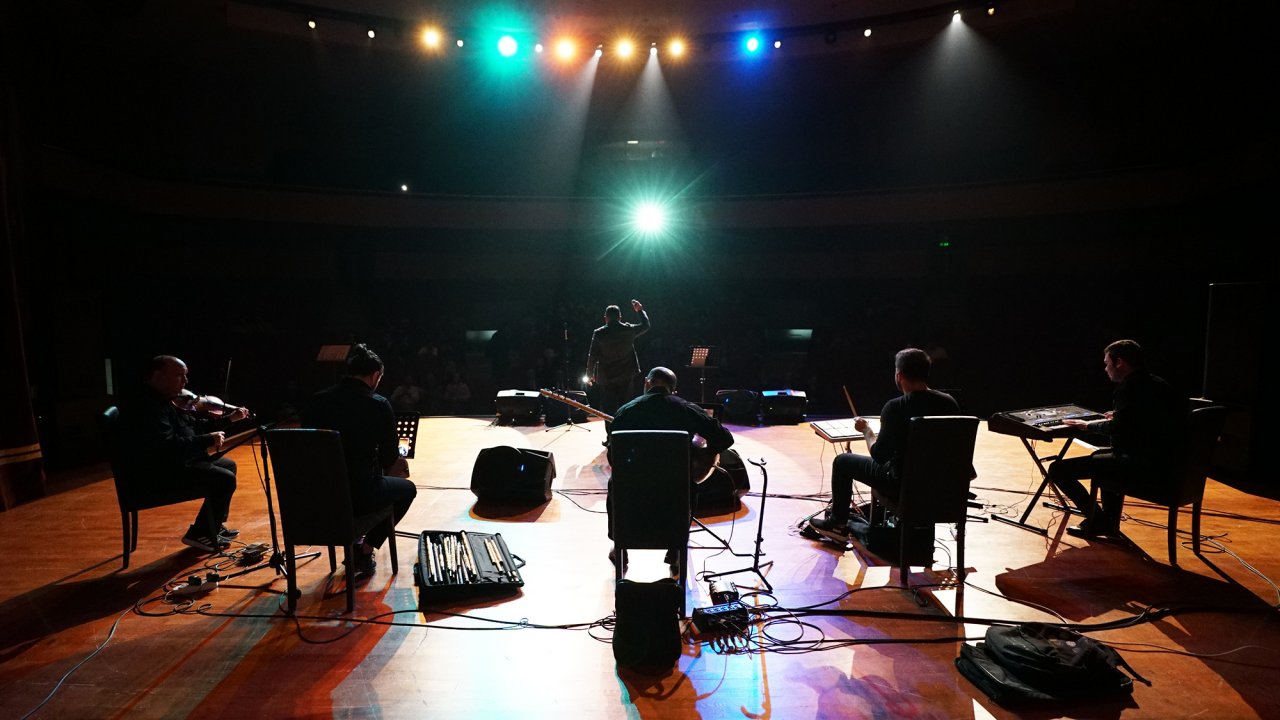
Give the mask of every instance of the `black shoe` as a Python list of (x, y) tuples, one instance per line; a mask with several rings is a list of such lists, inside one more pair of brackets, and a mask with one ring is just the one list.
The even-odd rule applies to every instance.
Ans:
[(354, 576), (357, 581), (367, 579), (373, 575), (376, 571), (376, 561), (372, 552), (368, 553), (363, 552), (362, 546), (357, 545), (351, 549), (351, 553), (348, 560), (354, 559)]
[(216, 541), (206, 535), (197, 535), (189, 530), (180, 541), (185, 545), (211, 554), (217, 554), (230, 544), (219, 537)]
[(219, 528), (218, 534), (221, 539), (227, 540), (231, 540), (237, 537), (241, 532), (237, 529), (229, 528), (224, 524)]
[(842, 543), (848, 542), (851, 536), (851, 532), (848, 526), (848, 520), (840, 521), (828, 518), (818, 517), (815, 516), (809, 520), (809, 527), (820, 535)]
[(1119, 536), (1118, 524), (1111, 524), (1093, 518), (1089, 518), (1080, 522), (1077, 526), (1067, 528), (1067, 534), (1074, 537), (1085, 539), (1093, 539)]

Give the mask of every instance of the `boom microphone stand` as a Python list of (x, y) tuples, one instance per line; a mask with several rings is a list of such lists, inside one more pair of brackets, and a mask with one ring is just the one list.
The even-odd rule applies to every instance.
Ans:
[[(273, 553), (267, 563), (254, 566), (219, 578), (224, 581), (269, 567), (275, 570), (277, 577), (287, 577), (286, 557), (280, 550), (276, 518), (272, 498), (269, 457), (269, 451), (265, 436), (266, 432), (294, 416), (290, 415), (275, 422), (257, 427), (256, 434), (261, 438), (260, 443), (263, 472), (263, 485), (266, 498)], [(294, 556), (295, 560), (312, 558), (321, 555), (319, 550)]]
[(712, 579), (718, 577), (746, 572), (753, 572), (764, 585), (766, 592), (773, 592), (772, 586), (761, 571), (763, 568), (773, 565), (772, 559), (762, 564), (760, 558), (762, 554), (761, 547), (763, 540), (763, 525), (765, 505), (767, 499), (768, 477), (765, 467), (767, 461), (762, 457), (759, 462), (747, 458), (748, 462), (760, 468), (763, 479), (756, 540), (753, 555), (753, 563), (749, 567), (704, 575), (704, 579)]

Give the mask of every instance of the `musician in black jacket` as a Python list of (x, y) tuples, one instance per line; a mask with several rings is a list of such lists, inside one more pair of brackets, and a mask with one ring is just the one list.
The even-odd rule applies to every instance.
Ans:
[[(1050, 466), (1047, 477), (1085, 515), (1085, 520), (1067, 532), (1078, 537), (1112, 536), (1119, 533), (1119, 523), (1124, 501), (1123, 484), (1159, 482), (1171, 472), (1177, 448), (1182, 441), (1188, 406), (1187, 400), (1176, 393), (1164, 380), (1148, 371), (1142, 348), (1134, 340), (1117, 340), (1104, 349), (1104, 368), (1110, 380), (1118, 384), (1114, 394), (1113, 408), (1102, 420), (1086, 421), (1071, 418), (1064, 421), (1082, 431), (1110, 436), (1111, 446), (1102, 448), (1087, 456), (1059, 460)], [(1080, 481), (1085, 478), (1095, 479), (1101, 486), (1101, 507), (1095, 507), (1090, 493)]]
[(614, 304), (606, 307), (604, 315), (605, 324), (594, 330), (587, 358), (587, 369), (588, 381), (594, 391), (593, 402), (598, 409), (609, 415), (616, 415), (618, 407), (634, 396), (634, 388), (640, 369), (634, 345), (634, 340), (649, 330), (650, 320), (641, 303), (633, 299), (631, 303), (633, 310), (640, 315), (640, 322), (633, 324), (622, 321), (620, 308)]
[(176, 356), (163, 355), (152, 358), (146, 381), (133, 396), (122, 400), (117, 440), (118, 458), (122, 472), (130, 478), (130, 491), (135, 498), (159, 501), (191, 498), (190, 488), (199, 488), (205, 499), (198, 513), (182, 539), (185, 545), (214, 554), (240, 533), (225, 526), (231, 499), (236, 489), (236, 463), (225, 456), (210, 460), (209, 456), (221, 450), (227, 438), (221, 427), (249, 416), (249, 410), (241, 407), (220, 420), (200, 419), (178, 409), (174, 402), (183, 394), (188, 382), (188, 366)]
[[(645, 394), (632, 400), (619, 409), (608, 431), (610, 433), (627, 430), (681, 430), (700, 437), (706, 442), (705, 447), (698, 450), (708, 456), (717, 455), (730, 447), (734, 441), (732, 434), (716, 419), (708, 415), (702, 408), (675, 395), (677, 377), (670, 369), (659, 366), (652, 369), (645, 378)], [(668, 552), (667, 562), (673, 565), (677, 549)], [(612, 515), (612, 503), (607, 501), (606, 508)], [(717, 467), (714, 472), (726, 472)], [(691, 477), (691, 482), (700, 479)]]
[[(335, 385), (316, 394), (303, 411), (301, 421), (303, 427), (330, 429), (340, 431), (350, 485), (353, 511), (358, 516), (392, 505), (396, 523), (406, 514), (416, 495), (416, 486), (402, 476), (407, 474), (407, 464), (399, 453), (394, 412), (388, 400), (375, 391), (383, 376), (384, 366), (379, 356), (363, 344), (354, 345), (347, 359), (347, 376)], [(376, 564), (373, 554), (389, 538), (385, 526), (379, 525), (353, 548), (357, 574), (365, 578), (374, 572)]]
[(909, 429), (910, 418), (921, 416), (958, 415), (960, 407), (952, 396), (927, 387), (931, 361), (927, 353), (917, 348), (906, 348), (895, 355), (895, 384), (904, 394), (885, 403), (880, 416), (880, 430), (878, 435), (864, 417), (855, 418), (855, 429), (865, 435), (871, 456), (852, 453), (840, 453), (832, 462), (832, 502), (828, 518), (816, 517), (810, 519), (811, 529), (834, 539), (845, 540), (850, 534), (848, 526), (853, 482), (858, 481), (886, 495), (897, 497), (900, 491), (898, 476)]

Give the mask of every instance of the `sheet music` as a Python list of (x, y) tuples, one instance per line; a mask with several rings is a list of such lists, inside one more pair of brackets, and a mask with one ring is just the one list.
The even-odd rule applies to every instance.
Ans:
[[(838, 419), (809, 422), (810, 426), (814, 429), (815, 433), (822, 437), (829, 442), (842, 443), (864, 439), (864, 435), (854, 427), (855, 418)], [(866, 419), (874, 432), (879, 433), (879, 417), (867, 417)]]

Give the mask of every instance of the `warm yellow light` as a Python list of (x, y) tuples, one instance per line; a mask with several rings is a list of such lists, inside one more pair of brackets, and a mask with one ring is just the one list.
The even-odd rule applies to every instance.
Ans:
[(681, 39), (676, 38), (669, 43), (669, 52), (672, 56), (679, 57), (685, 53), (686, 47), (685, 42)]
[(616, 51), (619, 56), (625, 58), (630, 57), (634, 51), (634, 45), (632, 41), (628, 39), (624, 39), (619, 41), (616, 47)]
[(426, 27), (421, 34), (421, 40), (424, 46), (431, 49), (435, 49), (439, 48), (442, 40), (441, 32), (436, 27)]
[(555, 53), (558, 58), (562, 60), (571, 60), (576, 54), (576, 45), (573, 40), (566, 38), (559, 39), (555, 46)]

